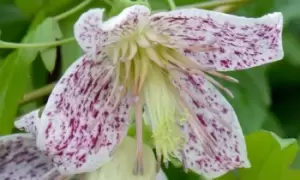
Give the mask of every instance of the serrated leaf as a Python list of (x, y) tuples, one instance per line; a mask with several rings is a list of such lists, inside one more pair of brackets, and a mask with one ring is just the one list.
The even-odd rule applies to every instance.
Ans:
[(222, 177), (218, 178), (218, 180), (229, 180), (229, 177), (234, 177), (241, 180), (276, 180), (293, 180), (295, 177), (290, 174), (297, 175), (298, 180), (300, 177), (298, 171), (291, 169), (291, 165), (294, 159), (299, 148), (296, 139), (283, 139), (271, 132), (264, 131), (260, 131), (249, 135), (246, 138), (248, 152), (248, 156), (251, 163), (251, 168), (245, 169), (238, 169), (236, 173), (230, 172), (226, 175)]

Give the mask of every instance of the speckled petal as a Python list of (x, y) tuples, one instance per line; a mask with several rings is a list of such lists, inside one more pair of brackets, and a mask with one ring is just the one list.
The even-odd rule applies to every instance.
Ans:
[(96, 8), (98, 9), (91, 9), (86, 12), (82, 14), (75, 24), (74, 27), (74, 35), (77, 41), (80, 46), (85, 52), (89, 52), (96, 53), (105, 42), (105, 35), (103, 31), (100, 28), (102, 21), (104, 10), (105, 9)]
[(34, 135), (36, 135), (37, 130), (36, 123), (40, 119), (39, 116), (39, 109), (38, 109), (24, 115), (14, 122), (15, 127), (21, 130), (23, 130), (30, 133)]
[[(220, 176), (233, 169), (241, 167), (249, 167), (250, 165), (247, 156), (247, 151), (243, 134), (236, 115), (232, 107), (213, 85), (204, 78), (200, 76), (186, 76), (181, 74), (176, 77), (175, 85), (179, 90), (184, 100), (192, 111), (201, 131), (206, 133), (206, 139), (199, 139), (196, 133), (194, 124), (192, 127), (190, 119), (183, 127), (183, 129), (188, 139), (184, 147), (184, 154), (187, 159), (186, 162), (188, 167), (198, 173), (208, 178), (214, 178)], [(177, 156), (180, 158), (183, 156)]]
[(108, 44), (109, 43), (117, 42), (123, 38), (127, 38), (141, 30), (148, 24), (150, 15), (150, 10), (148, 7), (140, 5), (134, 5), (124, 9), (121, 13), (116, 16), (109, 19), (109, 20), (105, 21), (101, 27), (102, 31), (108, 32), (107, 36), (108, 40)]
[(38, 131), (37, 144), (40, 149), (47, 152), (53, 159), (55, 165), (62, 174), (70, 174), (93, 171), (109, 160), (114, 149), (120, 142), (126, 134), (129, 117), (129, 107), (126, 96), (118, 101), (114, 96), (111, 96), (112, 86), (113, 68), (104, 65), (107, 60), (107, 56), (100, 54), (103, 61), (95, 61), (87, 56), (83, 56), (70, 66), (53, 90), (49, 98), (41, 117)]
[(150, 14), (150, 10), (145, 6), (138, 5), (134, 5), (127, 8), (122, 11), (119, 15), (115, 16), (104, 22), (102, 21), (104, 9), (92, 9), (82, 14), (75, 24), (74, 31), (75, 37), (78, 43), (85, 52), (88, 52), (94, 55), (99, 53), (100, 50), (105, 46), (119, 41), (123, 38), (127, 38), (135, 32), (139, 30), (144, 27), (147, 23), (149, 19)]
[(151, 19), (151, 27), (157, 32), (168, 36), (171, 44), (175, 44), (187, 56), (198, 62), (204, 67), (221, 71), (244, 69), (257, 66), (279, 60), (283, 58), (282, 39), (283, 18), (281, 13), (272, 13), (259, 18), (248, 18), (225, 14), (218, 12), (196, 9), (184, 9), (160, 13), (153, 15)]
[(53, 179), (59, 176), (58, 172), (54, 168), (49, 158), (42, 153), (36, 146), (36, 142), (34, 138), (29, 134), (16, 134), (12, 135), (4, 136), (0, 137), (0, 179), (3, 180), (46, 180)]

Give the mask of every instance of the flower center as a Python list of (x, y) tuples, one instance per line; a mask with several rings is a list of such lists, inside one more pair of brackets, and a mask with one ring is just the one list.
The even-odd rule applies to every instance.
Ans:
[[(153, 136), (156, 146), (158, 156), (163, 156), (166, 162), (170, 160), (170, 156), (182, 150), (185, 141), (185, 137), (181, 129), (181, 127), (186, 120), (192, 117), (185, 112), (189, 111), (183, 102), (175, 88), (170, 82), (169, 77), (173, 74), (173, 70), (182, 72), (188, 74), (196, 74), (204, 76), (215, 85), (226, 91), (231, 96), (230, 92), (207, 74), (215, 75), (230, 81), (235, 81), (234, 79), (216, 72), (203, 69), (200, 65), (189, 59), (178, 51), (175, 46), (183, 43), (177, 42), (173, 45), (168, 41), (168, 36), (156, 34), (150, 29), (146, 28), (122, 39), (122, 40), (108, 46), (107, 52), (116, 70), (112, 94), (116, 95), (118, 101), (124, 93), (129, 93), (140, 100), (145, 104), (144, 119), (149, 121), (153, 131)], [(190, 47), (190, 49), (197, 51), (207, 51), (212, 49), (200, 47)], [(198, 128), (199, 134), (202, 130)], [(121, 92), (117, 92), (118, 88)]]
[(153, 31), (147, 30), (146, 31), (125, 39), (108, 48), (108, 54), (116, 68), (115, 87), (123, 87), (124, 91), (129, 92), (133, 95), (138, 97), (143, 100), (145, 104), (144, 119), (150, 123), (153, 131), (153, 137), (155, 142), (158, 155), (164, 157), (164, 161), (170, 160), (170, 155), (175, 153), (183, 147), (185, 140), (183, 132), (181, 131), (182, 119), (186, 120), (181, 113), (183, 108), (177, 100), (179, 99), (171, 92), (175, 90), (169, 79), (169, 70), (178, 66), (189, 65), (185, 61), (186, 58), (181, 57), (176, 51), (162, 44), (167, 41), (167, 36), (154, 35)]
[(127, 90), (133, 93), (133, 95), (138, 95), (142, 89), (146, 78), (151, 68), (159, 68), (167, 70), (167, 71), (173, 68), (176, 69), (186, 70), (188, 68), (193, 68), (199, 66), (191, 61), (171, 47), (168, 47), (168, 38), (167, 36), (154, 33), (151, 29), (146, 29), (123, 39), (117, 43), (114, 43), (108, 47), (108, 54), (110, 57), (114, 66), (115, 66), (117, 71), (117, 75), (115, 83), (116, 86), (119, 85), (123, 87)]

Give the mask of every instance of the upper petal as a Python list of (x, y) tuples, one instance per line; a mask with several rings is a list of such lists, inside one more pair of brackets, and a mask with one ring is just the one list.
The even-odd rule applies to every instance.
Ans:
[(105, 37), (103, 32), (100, 28), (101, 23), (102, 25), (102, 21), (104, 10), (105, 9), (101, 9), (97, 8), (98, 9), (92, 9), (82, 14), (75, 24), (74, 27), (74, 35), (78, 43), (82, 49), (86, 52), (91, 52), (96, 53), (98, 49), (101, 45), (102, 46), (105, 41)]
[(59, 176), (58, 172), (54, 168), (50, 160), (42, 152), (37, 149), (35, 139), (29, 134), (16, 134), (12, 135), (4, 136), (0, 137), (0, 180), (9, 180), (11, 179), (18, 180), (24, 179), (25, 180), (46, 180), (53, 179)]
[(37, 143), (38, 147), (45, 151), (52, 156), (55, 164), (62, 174), (71, 174), (91, 171), (97, 168), (110, 159), (112, 151), (120, 142), (126, 134), (129, 117), (128, 113), (129, 109), (127, 98), (123, 98), (118, 101), (114, 96), (110, 97), (112, 92), (112, 81), (113, 69), (104, 65), (107, 56), (102, 55), (102, 61), (93, 61), (90, 57), (86, 56), (81, 57), (73, 64), (69, 68), (57, 84), (49, 98), (41, 117), (39, 125)]
[[(249, 167), (250, 165), (247, 156), (247, 152), (244, 137), (236, 115), (232, 107), (213, 85), (204, 78), (200, 76), (186, 76), (182, 74), (178, 74), (174, 83), (179, 90), (181, 95), (193, 113), (197, 123), (198, 131), (188, 118), (187, 123), (182, 127), (187, 137), (187, 141), (184, 147), (184, 152), (186, 159), (187, 166), (196, 172), (208, 178), (214, 178), (222, 175), (229, 171), (239, 167)], [(204, 132), (204, 136), (199, 139), (196, 132), (199, 131)], [(182, 159), (181, 154), (178, 158)]]
[(96, 53), (100, 51), (103, 46), (120, 41), (120, 39), (132, 35), (146, 24), (148, 23), (148, 19), (150, 15), (150, 10), (145, 6), (139, 5), (135, 5), (124, 9), (119, 15), (115, 16), (104, 22), (102, 20), (104, 9), (92, 9), (82, 14), (76, 23), (75, 22), (74, 31), (75, 37), (81, 47), (84, 51), (89, 52)]
[(15, 127), (21, 130), (25, 130), (25, 131), (30, 133), (36, 136), (37, 130), (36, 124), (38, 120), (39, 122), (39, 116), (40, 108), (29, 113), (24, 115), (14, 122)]
[(158, 32), (169, 35), (170, 43), (179, 44), (178, 49), (181, 45), (181, 50), (185, 55), (201, 64), (204, 67), (221, 71), (225, 71), (250, 68), (278, 60), (283, 58), (282, 40), (281, 37), (283, 25), (283, 18), (281, 13), (272, 13), (259, 18), (252, 18), (240, 17), (211, 11), (196, 9), (185, 9), (155, 14), (151, 18), (151, 27)]

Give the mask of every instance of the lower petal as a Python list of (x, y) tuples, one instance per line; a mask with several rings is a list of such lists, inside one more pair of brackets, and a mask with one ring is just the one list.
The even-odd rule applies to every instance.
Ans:
[[(55, 165), (62, 174), (74, 174), (92, 171), (98, 168), (104, 163), (110, 160), (112, 154), (115, 148), (121, 141), (126, 134), (129, 118), (129, 105), (126, 97), (119, 99), (112, 94), (113, 78), (113, 69), (102, 64), (108, 61), (104, 55), (101, 62), (92, 60), (85, 55), (72, 64), (57, 84), (49, 98), (41, 117), (39, 125), (37, 143), (38, 147), (52, 157)], [(115, 91), (118, 92), (120, 88)]]
[[(187, 140), (182, 153), (178, 153), (178, 157), (185, 162), (187, 167), (208, 178), (214, 178), (220, 176), (233, 169), (241, 167), (249, 167), (250, 165), (247, 156), (247, 151), (243, 133), (238, 121), (237, 117), (232, 107), (216, 88), (204, 78), (200, 76), (188, 76), (181, 74), (177, 74), (176, 80), (174, 82), (184, 100), (189, 107), (190, 111), (193, 115), (196, 124), (189, 119), (182, 128), (186, 136)], [(204, 136), (199, 136), (199, 131), (204, 132)]]
[(37, 131), (37, 126), (36, 128), (37, 121), (41, 120), (40, 119), (39, 116), (40, 108), (29, 113), (24, 115), (16, 121), (14, 123), (15, 127), (21, 130), (23, 130), (34, 135), (36, 135)]
[(13, 135), (4, 136), (0, 137), (0, 179), (5, 180), (11, 180), (9, 179), (20, 180), (22, 179), (27, 180), (44, 180), (53, 179), (59, 176), (58, 172), (54, 168), (49, 158), (42, 153), (42, 152), (37, 149), (35, 139), (29, 134), (15, 134)]

